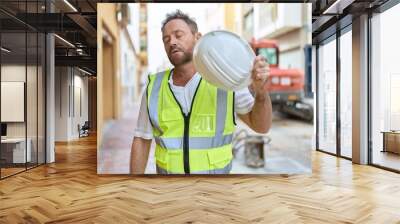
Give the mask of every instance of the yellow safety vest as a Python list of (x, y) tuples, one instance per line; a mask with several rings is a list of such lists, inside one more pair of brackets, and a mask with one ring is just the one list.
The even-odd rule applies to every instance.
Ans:
[(147, 105), (150, 121), (152, 125), (156, 146), (155, 156), (156, 158), (157, 172), (163, 174), (225, 174), (230, 172), (232, 164), (232, 135), (235, 127), (234, 106), (234, 92), (220, 89), (201, 79), (198, 85), (192, 100), (190, 110), (187, 115), (184, 114), (180, 105), (173, 94), (169, 82), (171, 72), (169, 70), (148, 76), (149, 80), (147, 88)]

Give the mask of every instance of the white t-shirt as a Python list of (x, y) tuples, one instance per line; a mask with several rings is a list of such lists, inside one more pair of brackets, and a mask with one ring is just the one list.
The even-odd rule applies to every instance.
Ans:
[[(171, 89), (177, 100), (181, 106), (184, 113), (187, 114), (190, 108), (192, 99), (194, 95), (197, 86), (201, 77), (197, 72), (188, 82), (185, 86), (177, 86), (173, 84), (172, 74), (169, 81)], [(141, 104), (140, 106), (136, 129), (134, 131), (134, 136), (146, 139), (153, 139), (153, 133), (147, 110), (147, 99), (145, 89), (142, 94)], [(254, 99), (247, 87), (243, 89), (235, 92), (235, 103), (234, 107), (236, 113), (241, 114), (245, 114), (251, 111), (252, 107), (254, 103)]]

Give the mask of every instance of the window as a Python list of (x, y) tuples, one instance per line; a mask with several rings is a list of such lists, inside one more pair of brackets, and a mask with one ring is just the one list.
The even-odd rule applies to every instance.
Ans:
[(352, 157), (352, 34), (351, 30), (341, 35), (340, 40), (340, 119), (341, 123), (340, 127), (341, 143), (340, 151), (342, 156), (350, 158)]
[(277, 3), (270, 3), (268, 4), (261, 4), (259, 7), (259, 15), (260, 27), (265, 27), (276, 21), (277, 17)]
[[(25, 26), (7, 15), (0, 12), (0, 17), (14, 22), (0, 24), (0, 41), (1, 53), (0, 62), (1, 100), (0, 109), (1, 113), (2, 139), (2, 144), (0, 144), (0, 179), (39, 165), (45, 163), (45, 61), (46, 57), (45, 46), (45, 35), (37, 30)], [(43, 12), (44, 1), (36, 1), (27, 3), (23, 2), (18, 2), (19, 13), (32, 13)], [(16, 110), (9, 110), (12, 106)], [(9, 4), (15, 4), (11, 2)]]
[(318, 80), (318, 100), (319, 112), (318, 116), (319, 118), (318, 127), (319, 133), (318, 146), (320, 150), (332, 153), (336, 153), (336, 40), (332, 38), (332, 40), (325, 44), (319, 46), (318, 53), (319, 57)]
[(372, 39), (371, 58), (372, 62), (371, 81), (371, 97), (370, 102), (372, 111), (370, 111), (371, 121), (372, 154), (371, 155), (373, 164), (397, 170), (400, 170), (400, 105), (399, 101), (400, 91), (400, 69), (398, 59), (398, 52), (400, 52), (400, 46), (398, 41), (400, 38), (400, 33), (392, 27), (397, 27), (397, 24), (400, 19), (400, 6), (399, 4), (379, 14), (374, 15), (371, 19)]
[(265, 59), (266, 58), (268, 63), (271, 64), (277, 64), (277, 49), (275, 48), (261, 48), (259, 49), (258, 50), (258, 55), (262, 55)]

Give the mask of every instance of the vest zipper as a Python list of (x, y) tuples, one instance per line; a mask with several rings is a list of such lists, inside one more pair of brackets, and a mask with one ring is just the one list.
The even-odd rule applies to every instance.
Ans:
[(185, 174), (190, 174), (190, 170), (189, 155), (189, 131), (190, 117), (190, 113), (188, 113), (188, 115), (183, 114), (184, 120), (184, 129), (183, 148), (183, 154), (184, 166), (184, 170)]
[[(189, 129), (190, 117), (192, 110), (194, 101), (197, 94), (197, 91), (200, 86), (202, 79), (201, 77), (194, 93), (190, 108), (190, 109), (187, 116), (183, 111), (181, 106), (173, 93), (169, 82), (168, 85), (170, 92), (175, 100), (181, 111), (182, 115), (184, 119), (184, 126), (183, 147), (183, 156), (184, 170), (185, 174), (190, 174), (190, 170), (189, 143)], [(172, 73), (173, 68), (169, 73), (168, 78), (169, 81)]]

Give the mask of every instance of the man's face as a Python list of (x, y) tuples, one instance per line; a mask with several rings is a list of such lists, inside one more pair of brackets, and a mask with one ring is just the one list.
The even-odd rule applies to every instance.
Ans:
[(192, 56), (194, 47), (197, 40), (200, 34), (193, 34), (191, 30), (189, 25), (184, 21), (180, 19), (173, 19), (167, 23), (164, 27), (163, 34), (163, 41), (165, 50), (170, 61), (175, 67), (181, 65), (185, 64), (192, 61)]

